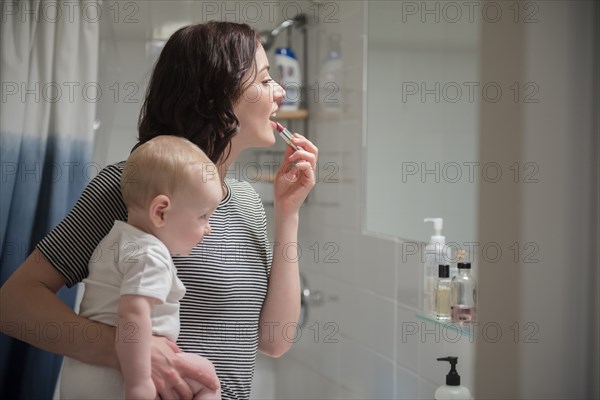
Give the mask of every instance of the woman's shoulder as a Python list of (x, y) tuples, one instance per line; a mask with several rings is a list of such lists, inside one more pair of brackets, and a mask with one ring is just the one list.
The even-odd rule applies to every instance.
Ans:
[(242, 181), (230, 178), (225, 178), (225, 181), (227, 185), (235, 190), (248, 191), (254, 191), (254, 190), (251, 184), (247, 181)]
[(258, 194), (254, 188), (249, 182), (245, 181), (240, 181), (233, 179), (226, 178), (225, 181), (227, 186), (229, 190), (228, 198), (232, 198), (237, 200), (242, 199), (246, 200), (251, 199), (260, 202), (260, 199)]
[(122, 174), (124, 165), (124, 161), (108, 165), (99, 170), (97, 173), (86, 186), (81, 196), (83, 198), (87, 198), (91, 197), (92, 199), (101, 198), (110, 198), (112, 202), (122, 203), (122, 198), (120, 184)]
[(97, 173), (93, 178), (89, 184), (95, 183), (95, 184), (120, 182), (121, 177), (125, 163), (125, 161), (122, 161), (107, 165), (100, 169), (99, 169)]
[(257, 233), (266, 244), (266, 228), (267, 223), (265, 210), (262, 200), (250, 182), (230, 179), (226, 179), (226, 184), (229, 190), (228, 194), (211, 219), (211, 226), (215, 226), (220, 223), (228, 224), (231, 227), (236, 226), (236, 229), (242, 229), (247, 234), (255, 240)]
[(104, 173), (105, 174), (118, 175), (120, 176), (122, 174), (126, 161), (120, 161), (112, 164), (106, 165), (100, 172), (100, 174)]

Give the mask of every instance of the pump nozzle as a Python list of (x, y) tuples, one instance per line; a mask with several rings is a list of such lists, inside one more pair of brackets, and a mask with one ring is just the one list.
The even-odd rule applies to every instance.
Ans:
[(430, 241), (431, 244), (437, 244), (441, 247), (445, 246), (445, 236), (442, 235), (441, 231), (443, 227), (443, 218), (426, 218), (425, 217), (424, 222), (433, 222), (435, 233), (435, 234), (431, 236)]
[(451, 386), (460, 386), (460, 376), (457, 372), (456, 365), (458, 361), (458, 357), (448, 356), (449, 357), (437, 358), (438, 361), (447, 361), (451, 364), (451, 368), (450, 372), (446, 375), (446, 385)]
[(443, 228), (443, 218), (438, 218), (440, 217), (436, 218), (426, 218), (425, 217), (424, 222), (433, 222), (434, 226), (435, 234), (437, 236), (441, 236), (441, 231)]

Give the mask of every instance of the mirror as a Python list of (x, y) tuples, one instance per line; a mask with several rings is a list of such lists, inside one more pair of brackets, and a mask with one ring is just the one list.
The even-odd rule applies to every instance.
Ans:
[(375, 1), (368, 3), (366, 146), (367, 165), (366, 180), (366, 227), (367, 231), (413, 241), (428, 241), (434, 227), (423, 222), (424, 217), (443, 217), (446, 242), (462, 243), (476, 241), (476, 226), (478, 182), (483, 173), (493, 176), (494, 171), (478, 164), (478, 105), (484, 95), (493, 100), (495, 85), (479, 83), (479, 14), (468, 9), (455, 2), (444, 3)]

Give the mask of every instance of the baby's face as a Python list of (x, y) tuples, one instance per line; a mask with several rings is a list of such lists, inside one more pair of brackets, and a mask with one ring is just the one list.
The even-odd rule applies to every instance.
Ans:
[(160, 238), (172, 254), (181, 255), (188, 255), (195, 246), (203, 240), (204, 236), (210, 234), (210, 229), (209, 219), (218, 206), (223, 196), (220, 180), (216, 178), (212, 178), (203, 182), (201, 175), (198, 180), (190, 183), (185, 189), (175, 194), (171, 199), (171, 208), (168, 213), (165, 225)]

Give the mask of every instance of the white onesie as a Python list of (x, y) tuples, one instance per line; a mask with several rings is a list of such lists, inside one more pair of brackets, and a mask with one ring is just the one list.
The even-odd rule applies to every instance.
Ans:
[[(158, 299), (152, 310), (152, 324), (153, 334), (166, 337), (174, 343), (179, 335), (179, 302), (185, 293), (185, 287), (177, 276), (174, 264), (166, 246), (157, 238), (121, 221), (115, 221), (112, 229), (96, 248), (89, 262), (89, 277), (84, 280), (85, 290), (80, 307), (79, 315), (109, 325), (116, 326), (118, 321), (118, 304), (121, 295), (141, 295)], [(122, 375), (117, 369), (89, 365), (64, 356), (61, 374), (60, 396), (64, 399), (122, 399), (124, 395)], [(84, 327), (81, 331), (85, 340), (98, 340), (98, 330)], [(133, 328), (126, 331), (125, 335), (133, 337), (136, 333)], [(128, 340), (127, 336), (115, 340)]]

